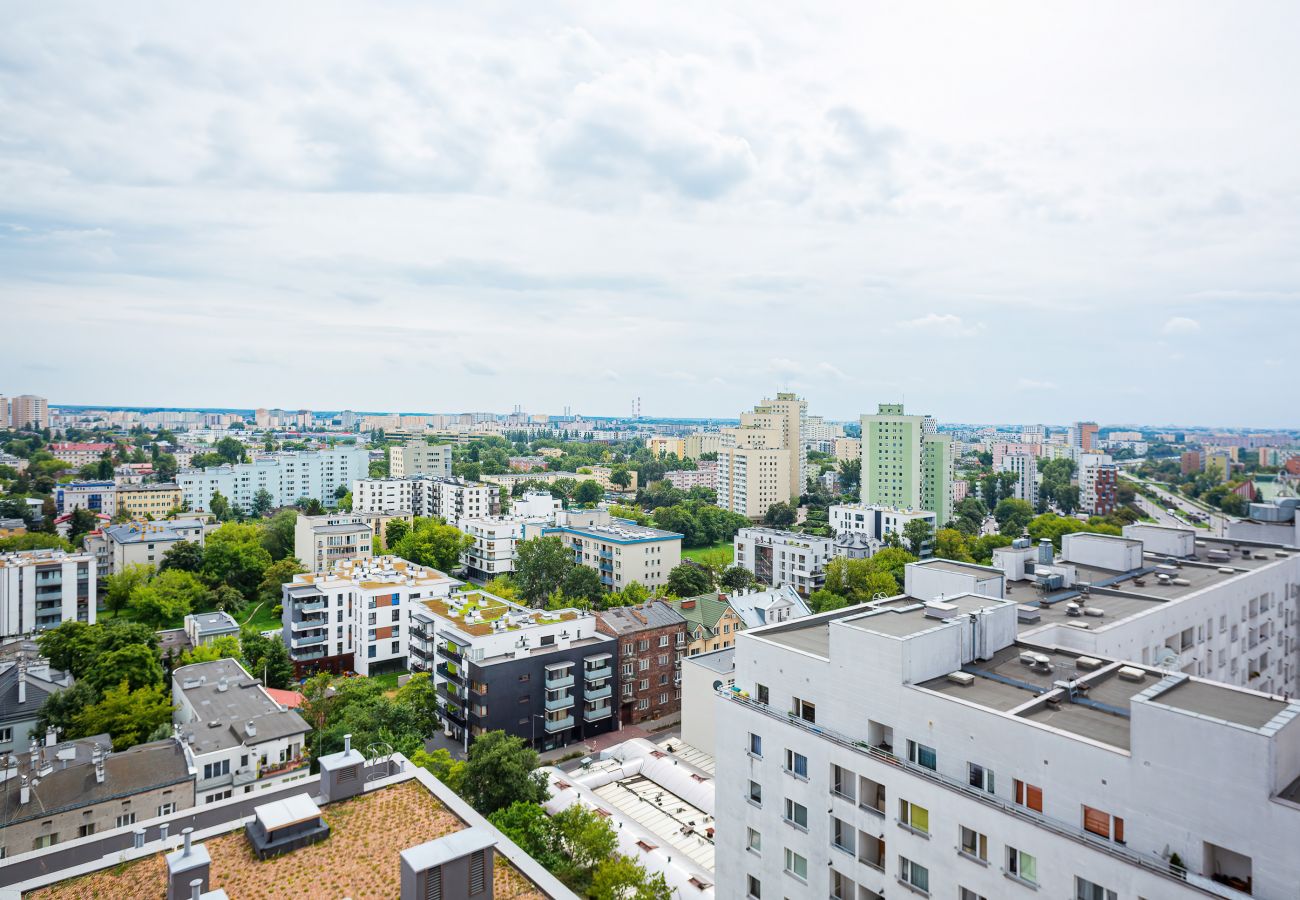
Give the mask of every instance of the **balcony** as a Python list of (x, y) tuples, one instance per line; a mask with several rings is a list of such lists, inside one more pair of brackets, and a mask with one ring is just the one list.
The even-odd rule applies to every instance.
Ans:
[(294, 608), (303, 613), (309, 613), (321, 611), (326, 609), (327, 605), (326, 600), (314, 600), (308, 602), (297, 604)]
[(612, 713), (612, 706), (605, 705), (600, 707), (592, 709), (585, 709), (583, 715), (584, 721), (589, 722), (596, 722), (610, 717)]
[(423, 648), (419, 645), (412, 642), (409, 646), (409, 651), (411, 655), (427, 661), (433, 659), (433, 654), (430, 650)]
[(552, 733), (565, 730), (573, 727), (574, 723), (574, 718), (571, 714), (560, 719), (553, 719), (547, 718), (545, 721), (545, 731)]
[(589, 682), (605, 679), (612, 677), (612, 666), (605, 665), (600, 668), (584, 670), (584, 674), (585, 680)]
[(546, 710), (551, 711), (571, 707), (575, 705), (575, 698), (571, 695), (555, 699), (547, 699), (544, 703)]
[(463, 661), (463, 654), (452, 650), (442, 643), (438, 643), (435, 647), (436, 653), (440, 656), (454, 663), (459, 664)]
[(308, 755), (304, 754), (297, 757), (284, 761), (262, 766), (258, 774), (259, 778), (264, 779), (278, 777), (309, 766), (310, 762)]
[(584, 700), (593, 701), (610, 697), (612, 693), (612, 685), (607, 682), (604, 686), (595, 688), (586, 688), (584, 691)]
[(315, 629), (319, 630), (327, 627), (328, 623), (323, 619), (317, 619), (315, 620), (297, 620), (291, 622), (291, 630), (294, 632), (307, 631)]
[(413, 625), (410, 630), (410, 634), (422, 640), (428, 641), (432, 635), (421, 625)]
[(546, 690), (558, 690), (568, 687), (572, 687), (575, 683), (575, 678), (571, 672), (567, 675), (552, 677), (548, 675), (544, 682)]
[(446, 663), (439, 663), (436, 667), (437, 673), (444, 678), (458, 685), (464, 685), (464, 678), (463, 674), (452, 672), (449, 668)]
[(291, 641), (291, 648), (296, 649), (324, 643), (327, 639), (325, 634), (319, 634), (293, 639)]
[(467, 723), (459, 708), (449, 706), (445, 706), (440, 709), (440, 714), (449, 721), (462, 728), (467, 727)]
[(452, 700), (458, 702), (462, 702), (464, 698), (461, 688), (448, 681), (445, 681), (438, 684), (437, 689), (437, 694), (443, 698)]

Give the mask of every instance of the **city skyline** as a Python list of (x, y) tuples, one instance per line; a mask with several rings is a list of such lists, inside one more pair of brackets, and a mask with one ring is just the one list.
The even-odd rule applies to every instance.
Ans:
[(967, 7), (791, 11), (787, 6), (527, 9), (376, 7), (362, 18), (292, 5), (251, 16), (198, 9), (133, 15), (130, 5), (69, 15), (35, 6), (15, 10), (0, 46), (12, 78), (5, 109), (10, 140), (0, 151), (0, 296), (12, 334), (60, 325), (56, 352), (34, 340), (10, 344), (0, 378), (63, 400), (86, 399), (109, 357), (151, 372), (117, 379), (109, 395), (120, 404), (208, 405), (276, 393), (316, 407), (562, 407), (618, 414), (639, 394), (646, 413), (704, 417), (742, 408), (757, 389), (805, 394), (829, 417), (848, 418), (888, 398), (948, 420), (1071, 419), (1295, 425), (1267, 389), (1239, 390), (1226, 375), (1245, 366), (1264, 382), (1285, 377), (1287, 353), (1270, 339), (1296, 330), (1299, 223), (1296, 97), (1276, 86), (1300, 80), (1300, 61), (1270, 48), (1299, 24), (1295, 7), (1271, 3), (1242, 18), (1205, 4), (982, 11)]

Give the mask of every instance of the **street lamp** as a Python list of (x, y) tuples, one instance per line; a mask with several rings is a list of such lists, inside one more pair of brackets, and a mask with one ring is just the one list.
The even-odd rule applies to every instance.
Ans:
[(536, 750), (535, 735), (535, 719), (541, 719), (545, 720), (545, 714), (532, 714), (530, 721), (530, 743), (533, 749)]

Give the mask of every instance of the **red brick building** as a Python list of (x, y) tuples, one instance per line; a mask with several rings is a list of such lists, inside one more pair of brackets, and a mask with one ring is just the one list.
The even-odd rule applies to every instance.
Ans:
[(664, 600), (652, 599), (638, 606), (614, 608), (597, 613), (597, 630), (618, 640), (617, 656), (621, 694), (619, 699), (620, 717), (623, 724), (634, 724), (680, 713), (680, 659), (686, 648), (686, 619)]

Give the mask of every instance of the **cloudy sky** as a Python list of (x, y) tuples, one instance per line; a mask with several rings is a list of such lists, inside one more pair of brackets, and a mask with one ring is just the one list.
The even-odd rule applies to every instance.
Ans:
[(63, 403), (259, 406), (455, 411), (477, 409), (625, 414), (639, 395), (646, 415), (731, 415), (777, 389), (799, 390), (817, 413), (846, 418), (896, 399), (948, 421), (1062, 421), (1298, 425), (1293, 397), (1300, 318), (1300, 8), (1293, 3), (1112, 3), (608, 4), (44, 4), (5, 0), (0, 55), (0, 394), (37, 393)]

